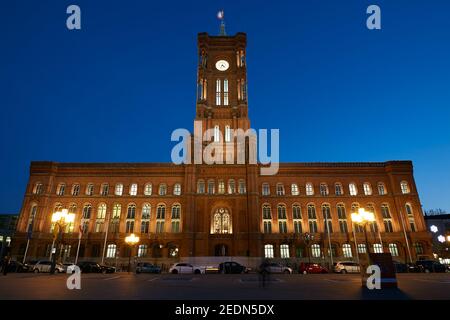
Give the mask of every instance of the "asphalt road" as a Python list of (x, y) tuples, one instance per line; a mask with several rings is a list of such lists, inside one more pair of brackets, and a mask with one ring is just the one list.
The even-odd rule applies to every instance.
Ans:
[(107, 274), (81, 274), (81, 290), (67, 290), (66, 281), (69, 275), (63, 274), (56, 275), (42, 274), (15, 274), (11, 273), (6, 276), (0, 275), (0, 300), (17, 299), (56, 299), (61, 300), (84, 299), (127, 299), (170, 300), (239, 300), (243, 299), (262, 300), (272, 299), (281, 300), (324, 299), (328, 300), (343, 299), (357, 300), (362, 299), (428, 299), (432, 300), (443, 299), (450, 299), (450, 273), (442, 274), (397, 274), (398, 289), (370, 290), (361, 288), (361, 280), (359, 275), (344, 275), (336, 274), (314, 275), (272, 275), (268, 285), (263, 288), (256, 274), (230, 275), (211, 274), (203, 275), (142, 274), (138, 275), (125, 273)]

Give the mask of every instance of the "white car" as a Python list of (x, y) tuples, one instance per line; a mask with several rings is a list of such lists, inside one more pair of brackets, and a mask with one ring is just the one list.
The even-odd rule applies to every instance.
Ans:
[[(46, 272), (50, 272), (52, 263), (52, 261), (44, 260), (40, 260), (34, 265), (32, 271), (35, 273)], [(63, 273), (66, 271), (65, 270), (64, 266), (58, 263), (56, 263), (55, 268), (55, 273)]]
[(188, 263), (176, 263), (169, 269), (169, 273), (176, 274), (193, 274), (191, 273), (197, 274), (201, 274), (205, 273), (206, 267), (194, 266)]
[(269, 264), (266, 269), (270, 273), (277, 273), (292, 274), (293, 270), (289, 267), (276, 263), (269, 263)]
[(358, 263), (351, 261), (340, 261), (334, 264), (334, 272), (339, 273), (345, 274), (346, 273), (358, 273), (360, 272), (360, 268)]

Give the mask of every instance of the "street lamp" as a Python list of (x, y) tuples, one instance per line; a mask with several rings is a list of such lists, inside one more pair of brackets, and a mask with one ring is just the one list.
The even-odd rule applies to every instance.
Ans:
[(306, 249), (308, 257), (308, 262), (311, 263), (309, 248), (309, 244), (314, 240), (314, 235), (313, 235), (309, 233), (304, 233), (303, 235), (303, 239), (306, 245)]
[(130, 246), (129, 261), (128, 268), (128, 272), (130, 272), (131, 260), (132, 250), (133, 246), (139, 242), (139, 237), (138, 237), (133, 234), (131, 234), (125, 238), (125, 242)]
[(375, 222), (375, 217), (373, 212), (367, 211), (366, 212), (364, 208), (359, 208), (358, 212), (356, 214), (356, 212), (351, 214), (351, 221), (362, 226), (364, 232), (367, 251), (367, 254), (369, 254), (370, 247), (369, 246), (367, 235), (366, 227), (368, 223), (372, 223)]
[[(69, 224), (73, 223), (75, 219), (75, 214), (71, 213), (70, 212), (69, 214), (67, 209), (62, 209), (61, 211), (53, 212), (51, 221), (55, 226), (54, 237), (55, 241), (58, 233), (58, 239), (62, 237), (62, 234), (65, 227)], [(56, 260), (57, 253), (55, 249), (55, 253), (53, 255), (50, 273), (55, 274)], [(56, 242), (56, 249), (59, 245), (58, 242), (57, 244)], [(58, 228), (57, 232), (56, 228)]]

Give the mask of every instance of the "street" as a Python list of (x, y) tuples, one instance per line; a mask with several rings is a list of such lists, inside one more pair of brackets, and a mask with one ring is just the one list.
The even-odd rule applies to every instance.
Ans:
[(450, 274), (397, 274), (398, 289), (370, 290), (361, 288), (360, 274), (349, 275), (334, 274), (316, 275), (271, 275), (270, 281), (263, 287), (256, 274), (223, 275), (219, 274), (194, 275), (152, 274), (117, 273), (113, 274), (81, 274), (81, 290), (69, 290), (66, 286), (67, 274), (52, 275), (46, 274), (18, 273), (12, 273), (5, 276), (0, 276), (0, 300), (17, 299), (56, 299), (60, 300), (83, 299), (136, 299), (159, 300), (239, 300), (243, 299), (262, 300), (272, 299), (281, 300), (294, 300), (323, 299), (327, 300), (344, 299), (356, 300), (389, 299), (428, 299), (433, 300), (450, 299)]

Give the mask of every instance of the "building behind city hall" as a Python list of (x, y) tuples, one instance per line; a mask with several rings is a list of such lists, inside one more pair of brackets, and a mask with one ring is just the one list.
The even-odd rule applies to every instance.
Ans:
[[(410, 161), (339, 163), (280, 163), (277, 175), (261, 175), (261, 165), (252, 163), (246, 158), (245, 163), (225, 164), (121, 163), (64, 163), (41, 161), (31, 162), (29, 178), (12, 247), (12, 254), (21, 259), (27, 250), (28, 259), (49, 258), (54, 238), (55, 225), (51, 220), (52, 214), (63, 209), (75, 214), (75, 221), (65, 226), (57, 258), (73, 262), (78, 251), (80, 259), (103, 261), (111, 265), (128, 261), (130, 247), (125, 243), (125, 237), (133, 233), (141, 238), (131, 253), (140, 260), (167, 264), (179, 261), (220, 261), (232, 259), (253, 265), (263, 257), (298, 263), (308, 260), (327, 263), (338, 260), (355, 260), (358, 252), (390, 252), (395, 259), (404, 262), (432, 256), (431, 238), (425, 223)], [(213, 131), (211, 140), (232, 142), (234, 129), (250, 129), (247, 85), (246, 34), (212, 36), (201, 32), (198, 38), (197, 100), (194, 120), (201, 124), (202, 132)], [(374, 213), (377, 221), (367, 226), (369, 247), (367, 248), (362, 227), (351, 223), (350, 214), (363, 208)]]

